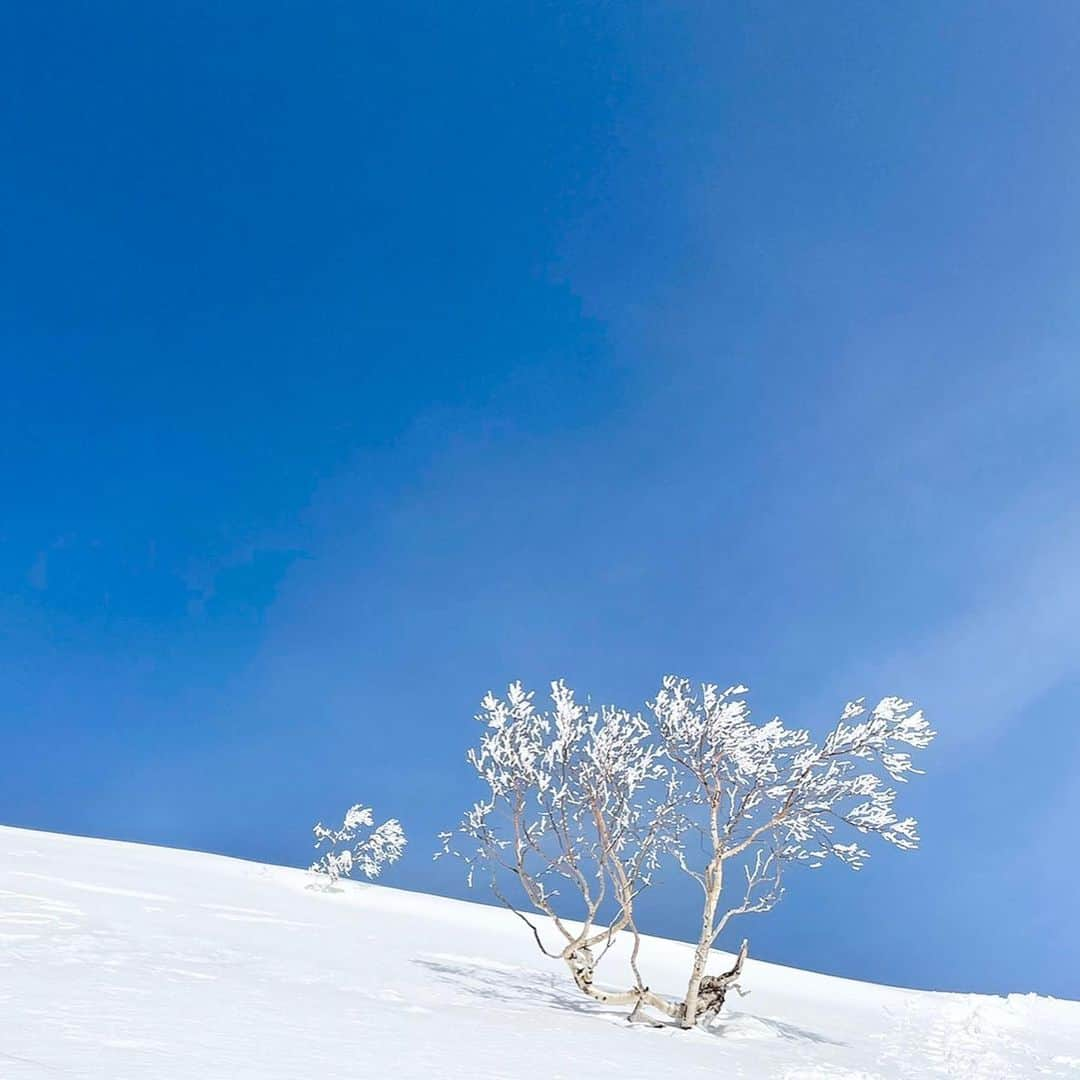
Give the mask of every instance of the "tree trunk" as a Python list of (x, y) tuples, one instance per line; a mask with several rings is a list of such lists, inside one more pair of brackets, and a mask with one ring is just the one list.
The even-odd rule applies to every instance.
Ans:
[(701, 930), (695, 951), (693, 967), (687, 988), (681, 1026), (685, 1029), (694, 1027), (696, 1023), (701, 983), (704, 974), (713, 940), (715, 915), (722, 888), (722, 866), (718, 863), (705, 868), (705, 899), (703, 909)]
[(688, 1008), (683, 1015), (683, 1028), (692, 1027), (696, 1022), (698, 1015), (715, 1015), (721, 1010), (728, 990), (738, 979), (748, 952), (748, 940), (744, 939), (741, 945), (732, 968), (718, 976), (703, 976), (699, 978), (694, 1003), (693, 1022), (687, 1023), (685, 1017), (690, 1014)]
[(634, 1011), (632, 1015), (636, 1015), (642, 1005), (651, 1007), (670, 1017), (674, 1018), (680, 1015), (679, 1007), (653, 993), (646, 987), (636, 987), (626, 991), (605, 991), (598, 988), (593, 984), (594, 970), (592, 951), (584, 947), (578, 948), (568, 947), (564, 952), (563, 957), (568, 966), (579, 989), (593, 999), (604, 1004), (619, 1005), (634, 1005)]

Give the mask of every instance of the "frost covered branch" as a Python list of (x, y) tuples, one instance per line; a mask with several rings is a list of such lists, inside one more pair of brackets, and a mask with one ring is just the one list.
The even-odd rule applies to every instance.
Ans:
[[(759, 725), (751, 719), (744, 686), (703, 685), (697, 693), (687, 679), (668, 675), (650, 706), (655, 727), (642, 715), (611, 706), (585, 708), (561, 680), (551, 684), (552, 709), (542, 712), (520, 683), (511, 684), (504, 699), (488, 693), (477, 718), (483, 726), (478, 746), (467, 755), (483, 786), (483, 797), (467, 812), (457, 830), (442, 834), (442, 854), (463, 859), (470, 886), (484, 879), (495, 897), (527, 924), (544, 953), (564, 959), (579, 989), (600, 1001), (633, 1005), (633, 1018), (647, 1005), (689, 1027), (720, 1009), (727, 990), (736, 985), (749, 948), (744, 941), (733, 969), (715, 977), (705, 974), (711, 948), (734, 917), (770, 911), (783, 895), (783, 874), (790, 865), (818, 868), (831, 858), (858, 870), (869, 856), (859, 838), (874, 834), (901, 851), (918, 845), (916, 822), (895, 813), (897, 791), (886, 782), (904, 783), (915, 770), (910, 751), (924, 749), (935, 737), (922, 713), (902, 698), (888, 697), (868, 712), (861, 700), (850, 704), (820, 745), (805, 730), (786, 727), (777, 717)], [(650, 991), (637, 968), (640, 940), (634, 914), (635, 901), (668, 859), (700, 885), (704, 905), (685, 999), (672, 1002)], [(603, 992), (593, 983), (597, 966), (622, 931), (632, 936), (630, 987)], [(547, 917), (561, 941), (551, 948), (520, 906)], [(726, 880), (729, 863), (739, 884), (732, 902)], [(518, 890), (512, 902), (503, 886)]]
[[(699, 995), (710, 948), (734, 916), (770, 910), (783, 896), (781, 881), (785, 865), (802, 864), (816, 869), (831, 857), (857, 870), (870, 855), (855, 838), (843, 842), (836, 834), (839, 825), (857, 836), (875, 834), (902, 851), (918, 847), (917, 825), (913, 818), (900, 819), (895, 810), (896, 790), (885, 786), (882, 774), (900, 783), (916, 771), (907, 748), (924, 749), (935, 737), (921, 711), (899, 697), (884, 697), (869, 714), (861, 700), (848, 704), (836, 726), (816, 745), (807, 730), (787, 728), (777, 717), (762, 724), (753, 723), (741, 684), (723, 690), (712, 684), (702, 685), (699, 697), (687, 679), (667, 675), (651, 707), (667, 759), (687, 781), (685, 808), (688, 828), (704, 838), (705, 861), (700, 867), (692, 867), (684, 844), (675, 852), (679, 866), (699, 883), (704, 893), (702, 920), (686, 1001), (684, 1024), (691, 1027), (702, 1011)], [(744, 885), (740, 902), (720, 912), (727, 862), (742, 862)]]
[[(485, 879), (494, 896), (527, 922), (543, 952), (563, 958), (579, 988), (599, 1001), (639, 1005), (650, 994), (635, 971), (633, 988), (609, 993), (594, 985), (595, 969), (622, 930), (635, 937), (630, 966), (636, 970), (637, 932), (633, 911), (636, 897), (648, 884), (672, 838), (665, 825), (673, 818), (671, 800), (663, 798), (667, 772), (643, 716), (609, 706), (590, 711), (576, 701), (573, 692), (560, 681), (551, 684), (551, 711), (536, 710), (532, 694), (519, 683), (510, 684), (505, 700), (489, 692), (476, 719), (483, 725), (479, 745), (467, 755), (485, 790), (485, 797), (469, 810), (456, 831), (442, 834), (443, 854), (452, 854), (464, 860), (470, 885)], [(538, 930), (503, 892), (503, 880), (517, 889), (518, 902), (547, 917), (562, 941), (552, 949), (545, 945)], [(659, 803), (649, 796), (654, 786), (662, 795)], [(604, 912), (609, 925), (597, 925)]]
[(312, 828), (316, 850), (326, 845), (328, 849), (308, 869), (319, 875), (328, 888), (342, 877), (349, 877), (356, 868), (369, 879), (377, 878), (384, 867), (400, 859), (407, 843), (403, 828), (398, 820), (390, 819), (375, 827), (372, 808), (357, 804), (347, 810), (341, 829), (331, 829), (319, 822)]

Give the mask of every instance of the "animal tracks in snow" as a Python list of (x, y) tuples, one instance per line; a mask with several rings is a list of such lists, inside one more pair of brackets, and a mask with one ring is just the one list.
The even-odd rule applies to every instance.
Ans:
[(1039, 1018), (1031, 1010), (1045, 1011), (1054, 1004), (1051, 1000), (1011, 994), (1008, 998), (979, 995), (933, 994), (908, 1003), (892, 1031), (883, 1037), (886, 1044), (880, 1060), (896, 1071), (889, 1074), (907, 1078), (943, 1077), (952, 1080), (1002, 1080), (1016, 1076), (1068, 1077), (1076, 1074), (1069, 1073), (1066, 1058), (1050, 1055), (1031, 1038), (1040, 1028)]

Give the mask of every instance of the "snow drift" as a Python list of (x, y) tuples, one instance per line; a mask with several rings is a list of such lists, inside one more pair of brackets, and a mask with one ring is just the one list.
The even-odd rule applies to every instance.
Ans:
[[(511, 912), (366, 884), (343, 883), (332, 893), (314, 890), (308, 873), (197, 853), (0, 828), (0, 1079), (41, 1080), (57, 1077), (120, 1080), (284, 1080), (373, 1077), (532, 1080), (719, 1076), (752, 1080), (876, 1080), (923, 1077), (989, 1080), (1035, 1077), (1080, 1078), (1080, 1004), (1028, 995), (1004, 998), (899, 990), (748, 961), (743, 981), (752, 994), (733, 1001), (708, 1032), (628, 1027), (624, 1009), (608, 1009), (581, 996), (558, 963), (545, 960)], [(646, 937), (650, 968), (677, 993), (692, 946)]]

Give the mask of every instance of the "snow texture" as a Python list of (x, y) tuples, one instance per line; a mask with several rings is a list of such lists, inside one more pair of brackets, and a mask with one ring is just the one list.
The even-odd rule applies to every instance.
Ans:
[[(340, 882), (332, 892), (313, 887), (309, 873), (196, 853), (0, 828), (0, 1079), (85, 1078), (105, 1080), (262, 1080), (389, 1078), (533, 1080), (718, 1076), (751, 1080), (885, 1080), (916, 1077), (993, 1080), (1033, 1077), (1080, 1079), (1080, 1003), (1014, 994), (1006, 998), (907, 991), (807, 973), (749, 959), (742, 981), (752, 994), (732, 1002), (707, 1031), (627, 1026), (624, 1008), (610, 1009), (581, 995), (558, 962), (542, 957), (511, 911), (359, 883)], [(644, 937), (642, 948), (661, 991), (679, 994), (693, 948), (685, 944)], [(731, 958), (718, 955), (710, 966), (719, 971)]]

